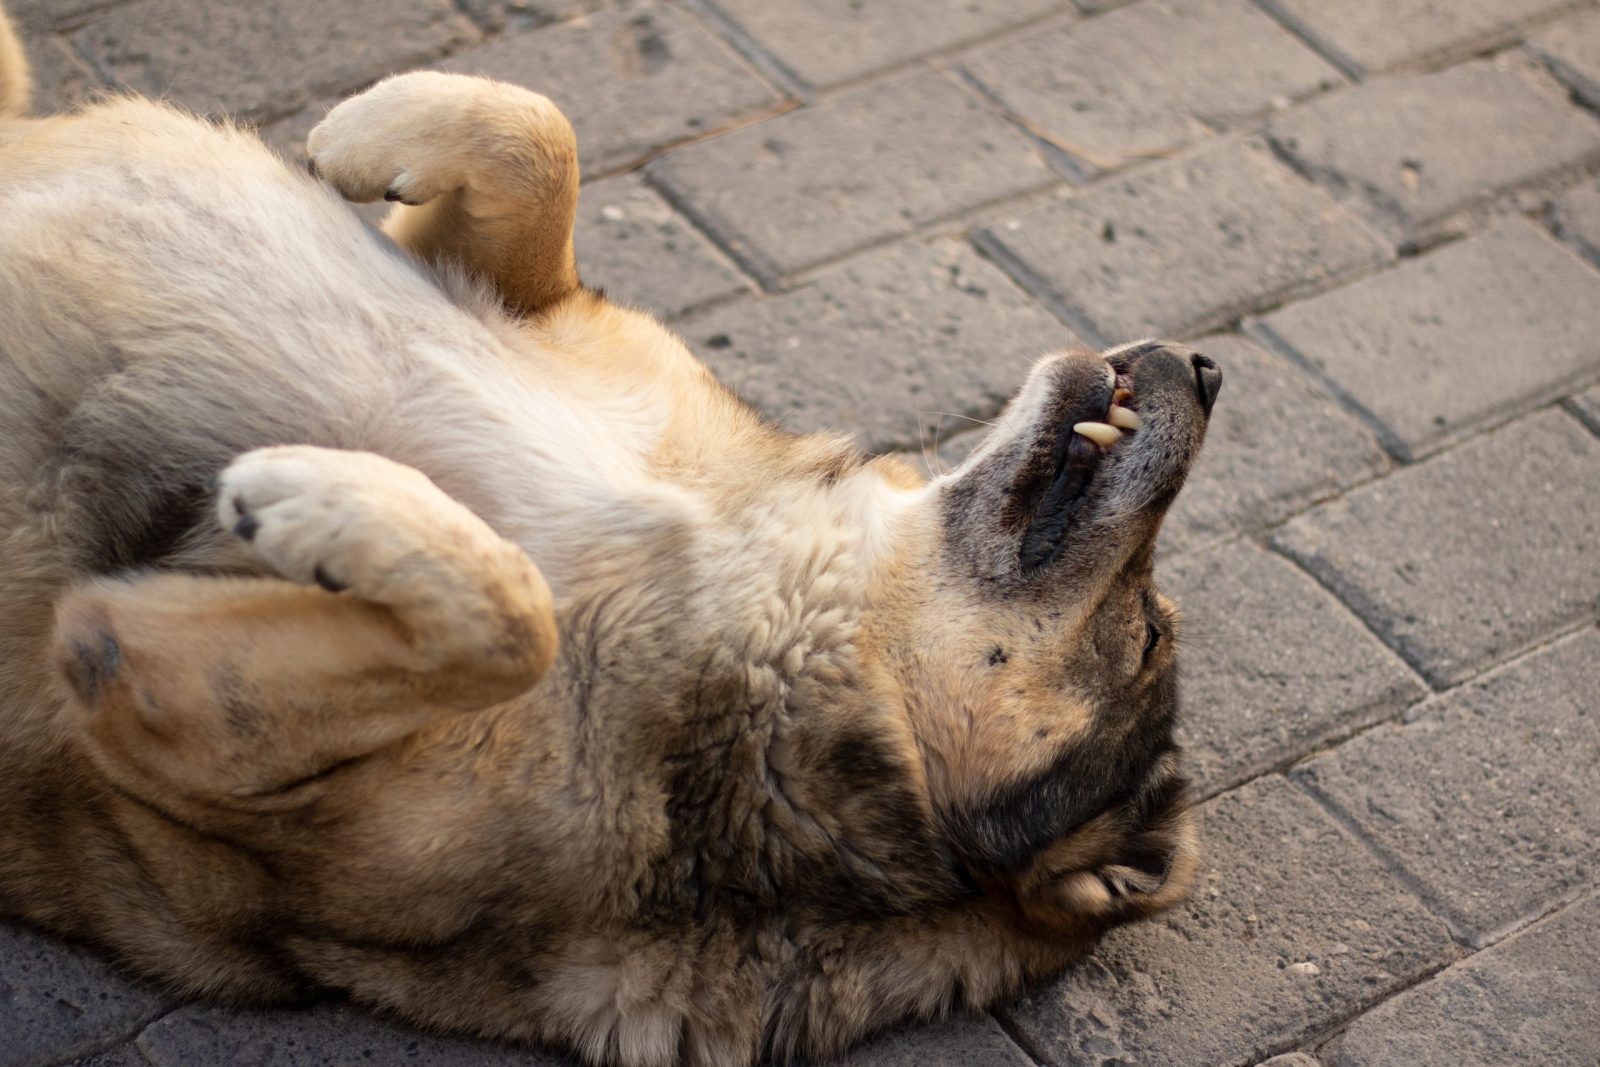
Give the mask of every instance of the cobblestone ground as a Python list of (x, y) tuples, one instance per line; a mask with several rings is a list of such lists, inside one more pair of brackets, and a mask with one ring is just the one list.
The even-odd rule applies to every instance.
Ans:
[[(1161, 568), (1189, 614), (1187, 741), (1202, 790), (1210, 863), (1191, 904), (1161, 921), (1115, 933), (1089, 961), (993, 1015), (909, 1028), (873, 1042), (851, 1064), (1294, 1064), (1600, 1064), (1600, 148), (1600, 12), (1592, 0), (670, 0), (619, 5), (592, 0), (15, 0), (51, 108), (112, 84), (243, 117), (291, 155), (330, 102), (388, 72), (426, 64), (487, 73), (549, 93), (575, 119), (587, 169), (578, 242), (587, 281), (661, 312), (726, 380), (794, 428), (857, 427), (873, 448), (919, 450), (935, 469), (963, 456), (1037, 353), (1075, 341), (1097, 344), (1156, 334), (1190, 339), (1225, 366), (1228, 381), (1202, 464), (1165, 531)], [(430, 1038), (338, 1005), (251, 1015), (163, 1001), (88, 954), (19, 928), (0, 928), (0, 1064), (557, 1064), (557, 1057)]]

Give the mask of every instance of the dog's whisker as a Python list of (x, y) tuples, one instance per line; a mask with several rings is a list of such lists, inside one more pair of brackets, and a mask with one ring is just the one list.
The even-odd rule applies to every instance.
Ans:
[(933, 477), (941, 477), (947, 472), (938, 456), (940, 426), (935, 423), (933, 450), (930, 454), (927, 442), (924, 418), (929, 414), (940, 414), (935, 412), (916, 411), (914, 417), (918, 431), (919, 445), (924, 467)]

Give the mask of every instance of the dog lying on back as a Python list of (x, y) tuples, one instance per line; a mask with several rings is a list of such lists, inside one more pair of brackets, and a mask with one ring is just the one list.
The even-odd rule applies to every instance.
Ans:
[[(1198, 450), (1221, 375), (1203, 355), (1157, 341), (1043, 358), (975, 455), (928, 485), (901, 460), (864, 457), (842, 438), (779, 432), (730, 395), (664, 326), (580, 286), (570, 241), (578, 184), (572, 129), (545, 97), (480, 79), (422, 73), (393, 78), (335, 108), (309, 140), (317, 179), (289, 169), (249, 135), (129, 98), (66, 117), (23, 121), (20, 59), (0, 53), (0, 348), (0, 912), (97, 943), (179, 993), (259, 1003), (331, 987), (430, 1027), (563, 1045), (600, 1064), (723, 1064), (833, 1053), (895, 1019), (988, 1005), (1079, 956), (1106, 929), (1172, 905), (1193, 881), (1198, 851), (1175, 746), (1177, 617), (1150, 582), (1155, 533)], [(339, 197), (400, 200), (378, 236)]]

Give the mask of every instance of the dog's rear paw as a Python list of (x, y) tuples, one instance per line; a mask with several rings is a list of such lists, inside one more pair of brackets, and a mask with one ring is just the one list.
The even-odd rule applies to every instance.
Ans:
[(366, 202), (382, 199), (418, 205), (463, 184), (460, 162), (439, 125), (461, 119), (463, 94), (480, 92), (481, 79), (431, 72), (415, 72), (393, 77), (339, 104), (311, 131), (306, 144), (313, 172), (328, 181), (349, 201)]
[[(218, 477), (217, 519), (281, 577), (386, 606), (412, 633), (413, 667), (429, 670), (470, 659), (481, 668), (477, 682), (503, 695), (524, 690), (549, 668), (556, 642), (550, 591), (541, 573), (520, 547), (499, 537), (481, 518), (443, 492), (422, 472), (372, 453), (299, 446), (258, 449), (238, 457)], [(90, 685), (104, 670), (95, 664), (109, 655), (92, 649), (80, 672)]]
[(392, 77), (337, 105), (311, 132), (306, 143), (313, 171), (331, 184), (347, 199), (361, 203), (386, 198), (415, 206), (452, 192), (473, 188), (486, 194), (525, 197), (530, 179), (548, 171), (571, 170), (576, 187), (576, 151), (571, 126), (549, 99), (520, 87), (471, 76), (433, 72), (413, 72)]
[(409, 560), (415, 565), (425, 553), (431, 524), (447, 528), (460, 522), (454, 512), (463, 510), (420, 472), (371, 453), (299, 446), (259, 449), (239, 457), (220, 475), (217, 505), (219, 523), (250, 545), (258, 557), (282, 577), (303, 584), (315, 583), (335, 593), (351, 587), (358, 596), (379, 601)]

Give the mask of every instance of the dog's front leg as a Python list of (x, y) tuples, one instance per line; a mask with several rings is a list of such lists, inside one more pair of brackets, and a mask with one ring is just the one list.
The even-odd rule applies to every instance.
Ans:
[(571, 239), (579, 186), (576, 140), (569, 123), (551, 100), (518, 87), (469, 76), (418, 72), (393, 77), (335, 107), (310, 134), (307, 147), (315, 170), (351, 201), (366, 202), (382, 198), (399, 202), (384, 223), (384, 229), (399, 245), (424, 258), (458, 264), (493, 283), (510, 309), (535, 315), (579, 288)]
[(283, 580), (168, 575), (88, 584), (69, 594), (58, 610), (56, 657), (75, 694), (92, 755), (113, 780), (138, 795), (181, 810), (270, 808), (298, 786), (361, 760), (447, 714), (484, 708), (516, 698), (534, 686), (554, 659), (556, 634), (550, 591), (533, 561), (415, 470), (367, 453), (297, 446), (257, 450), (239, 457), (219, 478), (218, 518)]

